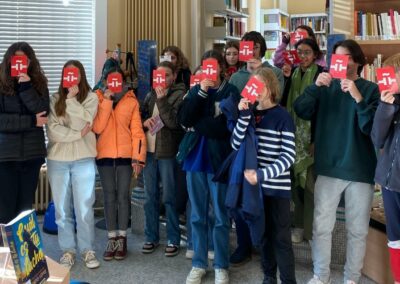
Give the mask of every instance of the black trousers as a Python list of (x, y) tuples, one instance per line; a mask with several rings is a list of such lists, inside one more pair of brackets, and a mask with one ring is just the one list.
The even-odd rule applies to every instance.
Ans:
[(43, 157), (24, 161), (14, 161), (0, 162), (0, 223), (7, 223), (17, 216), (22, 210), (32, 209), (32, 205), (34, 201), (35, 192), (37, 187), (39, 172), (41, 167), (45, 161)]
[(294, 255), (292, 247), (291, 236), (290, 200), (291, 199), (264, 196), (265, 224), (265, 229), (264, 240), (261, 255), (261, 263), (265, 278), (270, 279), (276, 279), (277, 272), (277, 268), (279, 268), (281, 283), (284, 284), (296, 284), (295, 271), (295, 266)]

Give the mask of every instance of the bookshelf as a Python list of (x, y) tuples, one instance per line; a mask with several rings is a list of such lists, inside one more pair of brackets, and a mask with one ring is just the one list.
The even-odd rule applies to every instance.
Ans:
[(325, 13), (311, 13), (309, 14), (292, 14), (290, 17), (290, 31), (293, 32), (297, 26), (304, 25), (309, 26), (313, 29), (318, 43), (321, 51), (325, 52), (327, 49), (327, 42), (328, 20), (328, 15)]
[(279, 9), (261, 9), (260, 12), (261, 25), (260, 30), (261, 28), (261, 33), (264, 37), (266, 41), (267, 47), (269, 49), (275, 49), (281, 44), (282, 38), (283, 33), (289, 32), (289, 14)]

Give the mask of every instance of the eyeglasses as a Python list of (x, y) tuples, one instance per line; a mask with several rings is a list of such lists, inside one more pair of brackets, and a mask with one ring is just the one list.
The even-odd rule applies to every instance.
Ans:
[(312, 55), (313, 53), (313, 51), (311, 50), (299, 50), (298, 48), (297, 52), (299, 56), (307, 56), (305, 57)]

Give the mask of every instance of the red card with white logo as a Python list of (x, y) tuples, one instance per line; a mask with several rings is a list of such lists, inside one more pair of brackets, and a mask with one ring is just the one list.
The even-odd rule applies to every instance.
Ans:
[(195, 75), (191, 75), (190, 80), (190, 88), (194, 87), (196, 85), (200, 84), (201, 81), (203, 77), (202, 74), (199, 74)]
[(291, 32), (290, 35), (290, 44), (293, 45), (294, 45), (299, 41), (305, 38), (307, 38), (307, 33), (303, 31), (299, 31), (297, 32)]
[(301, 60), (296, 50), (291, 50), (289, 51), (284, 51), (283, 53), (284, 61), (288, 64), (292, 65), (294, 64), (298, 64), (302, 61)]
[[(394, 67), (390, 66), (386, 66), (386, 67), (376, 69), (377, 82), (379, 87), (380, 92), (390, 89), (397, 89), (397, 83), (396, 78), (395, 71)], [(392, 85), (396, 84), (396, 86)]]
[(160, 70), (153, 70), (153, 82), (152, 86), (154, 89), (158, 87), (160, 87), (164, 89), (166, 88), (166, 75), (165, 70), (160, 68)]
[(113, 72), (115, 73), (110, 73), (107, 78), (107, 85), (108, 89), (114, 93), (118, 93), (122, 91), (122, 75), (119, 73), (117, 72)]
[(212, 58), (207, 58), (209, 59), (204, 60), (202, 64), (202, 73), (203, 79), (209, 79), (213, 81), (217, 81), (217, 69), (218, 63), (216, 59)]
[(257, 100), (256, 99), (260, 94), (263, 91), (264, 85), (263, 83), (253, 76), (247, 83), (241, 93), (241, 96), (248, 99), (251, 103), (253, 103)]
[(243, 61), (246, 62), (250, 59), (253, 58), (254, 53), (253, 48), (254, 50), (254, 42), (252, 41), (240, 41), (239, 57), (239, 61)]
[(28, 65), (28, 59), (26, 55), (22, 55), (20, 56), (14, 55), (16, 56), (12, 56), (11, 61), (11, 76), (14, 77), (18, 76), (21, 73), (27, 73)]
[(346, 79), (347, 68), (349, 57), (348, 55), (344, 55), (332, 54), (330, 68), (329, 73), (331, 74), (332, 78), (345, 79)]
[(75, 67), (70, 67), (68, 68), (64, 68), (63, 73), (63, 88), (69, 88), (78, 84), (78, 81), (79, 69)]

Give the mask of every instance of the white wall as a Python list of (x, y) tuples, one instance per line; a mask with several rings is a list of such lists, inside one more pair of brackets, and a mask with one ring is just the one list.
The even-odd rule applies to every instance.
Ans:
[(107, 48), (107, 0), (96, 0), (95, 3), (95, 42), (94, 49), (95, 49), (93, 54), (95, 62), (95, 70), (94, 75), (93, 82), (97, 83), (97, 80), (100, 78), (103, 65), (106, 59), (106, 55), (105, 51)]

